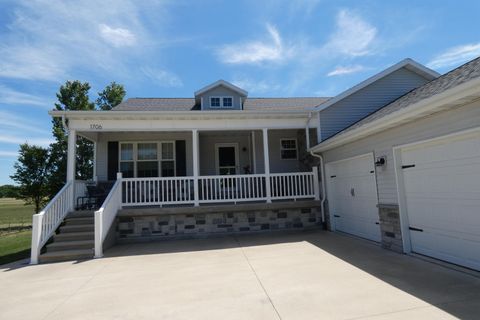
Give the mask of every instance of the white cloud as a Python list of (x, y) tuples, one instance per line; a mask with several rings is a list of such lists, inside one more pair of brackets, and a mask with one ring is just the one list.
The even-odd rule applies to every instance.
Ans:
[[(12, 19), (1, 35), (2, 39), (0, 46), (0, 77), (20, 79), (55, 81), (60, 82), (66, 79), (74, 78), (79, 71), (83, 74), (107, 74), (111, 77), (124, 78), (131, 76), (136, 65), (133, 61), (149, 59), (154, 56), (158, 60), (157, 45), (161, 44), (164, 38), (161, 33), (162, 19), (152, 22), (155, 35), (145, 28), (142, 16), (152, 14), (164, 15), (164, 2), (157, 1), (148, 3), (131, 0), (105, 1), (88, 0), (68, 1), (40, 1), (18, 0), (12, 6), (9, 12)], [(129, 50), (121, 50), (128, 45)]]
[(160, 86), (167, 87), (179, 87), (183, 86), (183, 82), (176, 74), (169, 72), (165, 70), (157, 69), (149, 67), (141, 67), (141, 72), (150, 79), (154, 81), (154, 83)]
[(254, 94), (271, 94), (280, 90), (281, 90), (281, 85), (269, 82), (270, 81), (262, 80), (257, 81), (249, 78), (244, 77), (242, 78), (238, 78), (232, 81), (232, 83), (239, 87), (248, 91), (249, 95)]
[(257, 64), (267, 62), (279, 62), (287, 59), (293, 56), (293, 48), (285, 47), (281, 36), (278, 30), (273, 26), (268, 23), (266, 27), (268, 35), (264, 40), (254, 40), (222, 46), (217, 52), (222, 62), (230, 64)]
[(365, 67), (361, 65), (353, 65), (351, 66), (338, 66), (333, 70), (327, 73), (327, 76), (336, 76), (350, 74), (359, 72), (365, 70)]
[[(19, 105), (25, 105), (46, 107), (47, 108), (53, 106), (48, 99), (38, 96), (33, 95), (15, 90), (7, 87), (3, 85), (0, 85), (0, 103), (6, 104)], [(0, 123), (4, 119), (1, 111), (0, 113)]]
[(45, 147), (49, 146), (49, 144), (54, 142), (53, 138), (49, 138), (27, 137), (15, 136), (8, 134), (4, 134), (0, 132), (0, 142), (2, 142), (8, 144), (22, 144), (27, 142), (27, 143), (41, 146)]
[(105, 24), (100, 24), (99, 26), (101, 35), (104, 40), (116, 47), (132, 46), (135, 44), (136, 40), (135, 36), (130, 30), (122, 28), (113, 28)]
[(18, 135), (22, 135), (26, 132), (32, 132), (39, 133), (44, 135), (48, 135), (51, 133), (40, 126), (38, 122), (34, 122), (29, 120), (25, 117), (15, 115), (11, 113), (4, 111), (0, 111), (0, 126), (3, 130), (8, 129), (12, 132), (13, 130)]
[(463, 63), (473, 59), (480, 56), (480, 43), (475, 43), (471, 44), (467, 44), (450, 48), (433, 58), (427, 65), (431, 68), (442, 68), (449, 67)]
[(0, 149), (0, 157), (16, 157), (18, 156), (18, 152), (14, 151), (1, 151)]
[(371, 46), (375, 41), (377, 33), (377, 29), (365, 20), (359, 15), (349, 10), (344, 9), (339, 11), (336, 17), (336, 30), (331, 36), (329, 41), (326, 45), (325, 48), (336, 53), (354, 57), (367, 55), (372, 53)]

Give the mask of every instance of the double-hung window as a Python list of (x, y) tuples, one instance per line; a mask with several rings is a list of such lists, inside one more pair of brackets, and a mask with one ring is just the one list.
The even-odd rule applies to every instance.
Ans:
[(175, 176), (175, 146), (174, 142), (126, 142), (120, 143), (119, 168), (125, 178), (138, 177), (166, 177)]
[(297, 140), (292, 138), (285, 138), (280, 140), (280, 149), (281, 159), (284, 160), (294, 160), (298, 159), (297, 152)]
[(210, 107), (213, 108), (233, 108), (233, 97), (229, 96), (220, 96), (218, 97), (210, 97)]

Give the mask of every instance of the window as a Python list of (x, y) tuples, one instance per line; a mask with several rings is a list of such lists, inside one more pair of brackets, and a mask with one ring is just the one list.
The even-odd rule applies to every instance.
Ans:
[(233, 97), (227, 97), (210, 97), (210, 107), (213, 108), (232, 108), (233, 106)]
[(223, 107), (232, 107), (233, 105), (233, 98), (231, 97), (223, 97)]
[(174, 142), (128, 142), (124, 143), (120, 143), (120, 147), (119, 168), (125, 178), (138, 177), (164, 177), (175, 176), (175, 146)]
[(297, 158), (297, 140), (295, 139), (281, 139), (280, 142), (281, 146), (280, 147), (281, 159), (284, 160), (296, 160)]

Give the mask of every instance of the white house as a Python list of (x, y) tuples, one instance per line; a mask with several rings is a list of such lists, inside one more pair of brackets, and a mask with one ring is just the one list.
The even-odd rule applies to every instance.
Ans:
[[(250, 98), (245, 90), (221, 80), (195, 92), (193, 98), (130, 98), (110, 111), (50, 111), (51, 116), (62, 118), (69, 131), (68, 178), (65, 186), (40, 214), (34, 216), (31, 263), (73, 258), (101, 257), (104, 249), (116, 242), (162, 239), (216, 233), (261, 231), (278, 229), (327, 227), (382, 243), (384, 247), (403, 252), (417, 252), (476, 269), (480, 269), (480, 136), (480, 109), (475, 101), (480, 95), (480, 67), (478, 59), (442, 76), (410, 59), (406, 59), (333, 98)], [(75, 143), (77, 135), (85, 137), (95, 143), (94, 176), (90, 182), (75, 180)], [(74, 209), (93, 209), (92, 195), (93, 185), (108, 185), (107, 180), (113, 184), (94, 211)]]

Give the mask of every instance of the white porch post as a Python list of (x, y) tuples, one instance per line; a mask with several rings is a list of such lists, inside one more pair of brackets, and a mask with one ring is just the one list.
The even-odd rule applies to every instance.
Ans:
[(198, 146), (199, 140), (198, 130), (193, 128), (192, 133), (192, 138), (193, 160), (193, 165), (194, 187), (194, 204), (195, 206), (199, 206), (199, 187), (198, 183), (199, 171), (199, 150)]
[(263, 128), (263, 133), (264, 163), (266, 182), (266, 191), (267, 203), (271, 203), (272, 202), (271, 197), (271, 191), (270, 170), (269, 152), (268, 143), (268, 130), (267, 128)]
[[(77, 137), (76, 130), (70, 129), (68, 135), (68, 141), (67, 164), (67, 173), (66, 175), (67, 179), (66, 183), (74, 183), (75, 178), (76, 174), (76, 139)], [(70, 196), (69, 196), (71, 203), (71, 210), (75, 209), (75, 187), (70, 188)]]
[[(319, 182), (318, 167), (314, 166), (315, 167), (312, 167), (313, 178), (314, 190), (315, 200), (320, 200), (320, 193)], [(322, 178), (323, 180), (323, 177)]]
[(251, 132), (252, 150), (252, 173), (255, 174), (257, 173), (256, 154), (256, 144), (255, 135), (255, 131), (253, 131)]
[(97, 144), (96, 140), (93, 144), (93, 167), (92, 180), (96, 182), (97, 182), (97, 168)]

